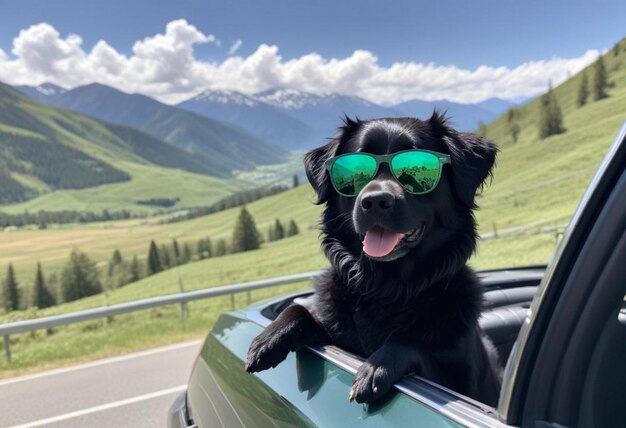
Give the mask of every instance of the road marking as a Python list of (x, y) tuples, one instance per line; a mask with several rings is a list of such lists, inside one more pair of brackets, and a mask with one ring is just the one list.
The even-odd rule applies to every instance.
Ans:
[(85, 409), (48, 418), (26, 423), (26, 424), (18, 425), (8, 428), (30, 428), (42, 426), (82, 416), (136, 403), (171, 394), (177, 392), (181, 392), (187, 388), (187, 385), (181, 385), (179, 386), (151, 393), (101, 405)]
[(0, 381), (0, 387), (10, 384), (27, 381), (40, 378), (69, 372), (124, 361), (170, 351), (189, 347), (196, 346), (202, 343), (202, 340), (195, 340), (167, 346), (115, 357), (95, 361), (79, 365), (63, 368), (48, 371), (31, 375), (27, 375)]

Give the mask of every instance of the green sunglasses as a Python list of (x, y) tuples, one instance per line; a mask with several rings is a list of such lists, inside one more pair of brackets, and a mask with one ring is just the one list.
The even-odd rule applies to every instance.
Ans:
[(428, 193), (435, 189), (440, 179), (443, 165), (450, 163), (450, 156), (436, 152), (424, 150), (413, 149), (390, 154), (378, 155), (367, 153), (350, 153), (337, 156), (328, 160), (325, 165), (330, 175), (331, 181), (336, 191), (341, 195), (354, 198), (376, 175), (381, 164), (387, 164), (393, 176), (408, 193), (419, 195)]

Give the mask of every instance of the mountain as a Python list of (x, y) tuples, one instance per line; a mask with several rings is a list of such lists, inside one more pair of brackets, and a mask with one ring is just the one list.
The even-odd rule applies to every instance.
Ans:
[(227, 91), (207, 90), (192, 98), (177, 105), (177, 107), (241, 127), (254, 135), (278, 145), (288, 150), (309, 148), (319, 144), (319, 133), (313, 128), (278, 108), (254, 97), (234, 91)]
[[(256, 94), (254, 98), (263, 102), (279, 108), (316, 130), (321, 137), (331, 137), (336, 134), (336, 130), (342, 123), (342, 118), (346, 115), (363, 119), (382, 117), (398, 116), (399, 112), (394, 109), (375, 104), (355, 96), (347, 96), (338, 94), (318, 95), (291, 89), (273, 89)], [(320, 140), (317, 145), (321, 144), (324, 140)]]
[[(214, 168), (224, 166), (223, 174), (228, 169), (249, 169), (251, 165), (234, 166), (228, 157), (243, 161), (239, 153), (250, 153), (252, 164), (276, 163), (278, 154), (267, 150), (266, 140), (287, 150), (305, 150), (322, 144), (326, 138), (334, 135), (344, 116), (366, 119), (381, 117), (416, 116), (422, 118), (430, 117), (434, 108), (447, 111), (454, 126), (461, 130), (471, 131), (477, 129), (479, 122), (491, 122), (513, 104), (507, 101), (494, 98), (475, 104), (464, 104), (447, 101), (428, 101), (414, 100), (388, 107), (376, 104), (359, 97), (335, 94), (319, 95), (291, 89), (274, 89), (251, 95), (233, 91), (208, 90), (174, 107), (165, 105), (143, 95), (130, 95), (100, 84), (91, 84), (68, 91), (51, 84), (45, 84), (35, 88), (23, 86), (17, 88), (30, 96), (50, 104), (78, 111), (105, 120), (139, 128), (157, 137), (173, 143), (197, 155)], [(221, 141), (235, 141), (239, 138), (257, 139), (256, 143), (244, 144), (232, 150), (231, 144), (225, 144), (218, 150), (211, 150), (218, 144), (206, 137), (221, 126), (230, 126), (232, 131), (236, 130), (245, 133), (247, 137), (228, 138), (222, 134), (214, 137)], [(206, 121), (201, 126), (199, 118), (182, 114), (181, 110), (199, 115)], [(257, 157), (245, 147), (253, 146), (262, 154)], [(227, 152), (226, 159), (217, 152)]]
[(66, 92), (66, 89), (51, 83), (45, 83), (35, 87), (22, 85), (13, 87), (28, 96), (38, 101), (45, 103), (47, 98), (50, 96), (52, 96)]
[(114, 186), (119, 193), (120, 186), (134, 186), (147, 175), (155, 189), (145, 192), (168, 197), (159, 192), (164, 186), (159, 180), (182, 174), (190, 184), (195, 180), (205, 183), (222, 183), (212, 177), (201, 178), (214, 172), (208, 165), (190, 154), (152, 136), (132, 128), (102, 122), (80, 114), (47, 106), (37, 102), (6, 85), (0, 83), (0, 204), (20, 202), (45, 194), (70, 189), (90, 189), (97, 186), (101, 190), (95, 196), (102, 199), (106, 186)]
[(258, 165), (278, 163), (285, 159), (284, 150), (257, 137), (238, 127), (165, 104), (143, 95), (126, 93), (104, 85), (94, 83), (63, 92), (53, 93), (42, 98), (43, 103), (79, 112), (101, 120), (136, 128), (174, 145), (192, 154), (201, 162), (206, 164), (216, 176), (229, 177), (234, 169), (250, 169)]
[(507, 110), (512, 107), (523, 104), (531, 99), (527, 98), (523, 100), (518, 100), (514, 102), (509, 101), (498, 98), (491, 98), (475, 104), (473, 104), (484, 109), (492, 113), (497, 117), (504, 113)]

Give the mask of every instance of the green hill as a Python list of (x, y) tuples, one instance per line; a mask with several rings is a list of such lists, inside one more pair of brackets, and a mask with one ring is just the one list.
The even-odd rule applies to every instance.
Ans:
[[(567, 221), (573, 212), (596, 169), (626, 118), (626, 38), (603, 56), (611, 86), (608, 90), (609, 97), (595, 102), (590, 94), (586, 105), (577, 108), (576, 99), (583, 72), (577, 74), (555, 89), (554, 93), (563, 113), (565, 133), (549, 137), (543, 140), (539, 138), (539, 122), (540, 98), (536, 99), (518, 108), (520, 132), (517, 142), (513, 143), (512, 135), (507, 130), (506, 114), (487, 126), (487, 136), (497, 142), (501, 149), (492, 184), (485, 189), (478, 218), (483, 230), (491, 228), (494, 221), (499, 229), (541, 221), (551, 220), (562, 223)], [(593, 64), (585, 70), (591, 87), (593, 80)]]
[(14, 212), (43, 209), (49, 210), (120, 209), (147, 211), (154, 208), (136, 205), (135, 200), (155, 198), (180, 198), (179, 206), (206, 205), (242, 187), (244, 183), (219, 179), (209, 176), (213, 174), (211, 167), (190, 154), (143, 132), (128, 127), (104, 123), (83, 115), (43, 105), (0, 83), (0, 204), (21, 203), (16, 205), (0, 207), (3, 211)]

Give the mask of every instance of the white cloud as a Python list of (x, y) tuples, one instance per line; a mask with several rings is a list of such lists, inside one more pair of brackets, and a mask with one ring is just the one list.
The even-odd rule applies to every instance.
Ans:
[(50, 24), (40, 23), (21, 31), (13, 41), (13, 59), (0, 50), (0, 81), (12, 84), (36, 84), (51, 82), (69, 88), (92, 82), (104, 83), (124, 91), (142, 93), (168, 103), (180, 102), (207, 88), (234, 90), (246, 93), (253, 93), (277, 87), (300, 90), (320, 94), (333, 92), (359, 96), (378, 103), (392, 104), (416, 98), (426, 100), (446, 99), (459, 102), (476, 102), (492, 97), (511, 99), (533, 96), (544, 92), (550, 79), (556, 86), (596, 59), (600, 52), (588, 51), (576, 58), (555, 58), (525, 63), (513, 68), (483, 65), (471, 71), (450, 65), (444, 66), (411, 62), (397, 62), (388, 67), (379, 66), (376, 56), (369, 51), (359, 50), (344, 58), (324, 58), (315, 52), (285, 61), (280, 55), (278, 47), (262, 44), (248, 57), (233, 56), (241, 46), (241, 40), (234, 41), (228, 52), (231, 56), (220, 62), (208, 62), (195, 59), (194, 46), (198, 44), (220, 44), (214, 35), (203, 33), (183, 19), (168, 23), (164, 33), (148, 37), (135, 43), (130, 56), (122, 55), (104, 41), (99, 41), (88, 53), (83, 49), (81, 36), (71, 34), (63, 38)]
[(235, 40), (228, 51), (228, 55), (233, 55), (238, 51), (242, 44), (242, 40), (240, 39)]

